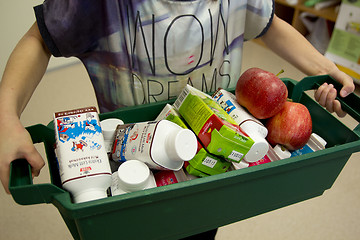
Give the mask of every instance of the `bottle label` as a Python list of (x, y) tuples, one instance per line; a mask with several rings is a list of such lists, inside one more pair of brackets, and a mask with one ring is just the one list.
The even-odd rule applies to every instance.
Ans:
[(301, 155), (308, 153), (314, 152), (314, 150), (312, 150), (307, 144), (301, 148), (294, 151), (291, 151), (291, 157), (293, 157)]
[(155, 169), (164, 169), (164, 168), (155, 163), (152, 158), (150, 153), (152, 145), (154, 135), (158, 122), (141, 122), (141, 123), (122, 125), (118, 125), (116, 132), (114, 145), (112, 155), (112, 160), (122, 162), (135, 159), (146, 163), (150, 166)]
[(74, 179), (96, 175), (104, 174), (111, 175), (111, 171), (107, 155), (97, 112), (95, 107), (89, 107), (68, 111), (55, 113), (54, 118), (57, 146), (57, 150), (56, 150), (59, 166), (60, 176), (63, 184)]
[(238, 125), (240, 125), (244, 122), (250, 120), (255, 122), (261, 126), (264, 127), (262, 123), (257, 119), (254, 117), (239, 104), (238, 103), (234, 94), (223, 89), (218, 89), (212, 96), (214, 100), (218, 102), (220, 105), (230, 116)]
[(266, 154), (262, 159), (258, 160), (259, 161), (249, 163), (249, 167), (259, 165), (266, 163), (272, 162), (271, 161), (270, 159)]
[(161, 171), (155, 174), (154, 175), (156, 183), (156, 184), (158, 187), (172, 184), (177, 183), (179, 182), (174, 172), (175, 171)]
[(218, 161), (215, 159), (207, 156), (202, 162), (203, 165), (208, 166), (206, 167), (214, 168), (214, 167), (217, 163)]

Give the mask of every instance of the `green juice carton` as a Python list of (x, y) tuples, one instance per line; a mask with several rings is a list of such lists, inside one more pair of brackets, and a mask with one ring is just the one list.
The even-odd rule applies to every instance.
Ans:
[(162, 120), (166, 120), (171, 121), (184, 128), (188, 129), (188, 126), (187, 126), (182, 118), (175, 108), (171, 105), (170, 104), (166, 104), (162, 111), (160, 113), (155, 120), (158, 121)]
[[(189, 161), (184, 164), (185, 168), (189, 174), (196, 176), (201, 177), (218, 174), (226, 172), (231, 165), (231, 163), (221, 158), (215, 156), (207, 152), (203, 147), (199, 141), (198, 144), (198, 148), (197, 153), (193, 159)], [(175, 108), (169, 104), (167, 104), (162, 111), (155, 120), (161, 120), (165, 119), (173, 122), (184, 128), (188, 128), (186, 124)]]
[(223, 173), (227, 171), (231, 165), (231, 162), (229, 162), (221, 158), (211, 154), (206, 151), (203, 147), (199, 141), (198, 143), (198, 149), (197, 153), (193, 159), (184, 164), (184, 166), (187, 172), (192, 175), (196, 176), (201, 177)]
[(174, 108), (175, 108), (198, 137), (204, 147), (208, 152), (217, 156), (222, 157), (231, 162), (240, 162), (249, 151), (254, 142), (237, 124), (226, 112), (219, 104), (208, 95), (188, 85), (187, 85), (174, 103)]

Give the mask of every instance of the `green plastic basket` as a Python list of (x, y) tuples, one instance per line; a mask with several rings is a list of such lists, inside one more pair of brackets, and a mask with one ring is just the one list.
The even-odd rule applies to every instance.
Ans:
[[(306, 90), (314, 89), (324, 82), (332, 83), (341, 89), (329, 76), (305, 77), (300, 83), (290, 79), (283, 79), (289, 91), (289, 96), (293, 101), (302, 103), (307, 106), (311, 114), (313, 122), (313, 130), (325, 139), (328, 143), (326, 149), (312, 153), (244, 169), (156, 188), (107, 198), (90, 202), (76, 204), (72, 203), (69, 193), (62, 189), (53, 148), (55, 140), (53, 126), (35, 125), (27, 128), (33, 139), (34, 143), (44, 143), (51, 175), (51, 183), (33, 185), (29, 166), (25, 160), (17, 160), (12, 163), (9, 187), (13, 197), (16, 202), (23, 205), (46, 203), (51, 203), (57, 208), (75, 240), (77, 239), (177, 239), (245, 219), (314, 197), (322, 195), (324, 191), (330, 188), (353, 152), (360, 151), (360, 136), (359, 125), (352, 131), (305, 93)], [(167, 103), (174, 103), (170, 101), (120, 109), (110, 113), (100, 114), (101, 119), (116, 117), (121, 119), (126, 123), (153, 120)], [(358, 122), (360, 121), (360, 100), (354, 93), (344, 99), (339, 98), (344, 109)]]

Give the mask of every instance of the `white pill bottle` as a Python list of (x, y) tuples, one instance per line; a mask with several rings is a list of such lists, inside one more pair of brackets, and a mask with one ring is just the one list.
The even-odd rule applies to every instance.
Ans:
[(191, 130), (183, 128), (174, 123), (167, 120), (161, 120), (159, 121), (145, 122), (123, 125), (119, 125), (117, 129), (112, 156), (113, 161), (117, 161), (124, 162), (131, 159), (139, 160), (147, 164), (151, 169), (164, 170), (174, 170), (176, 171), (181, 169), (185, 161), (189, 161), (195, 156), (197, 149), (197, 139), (195, 134)]
[(153, 174), (145, 163), (137, 160), (128, 160), (120, 165), (117, 171), (113, 173), (112, 177), (111, 192), (112, 196), (143, 190), (156, 187), (155, 179)]
[(120, 119), (114, 118), (107, 118), (109, 119), (102, 120), (100, 123), (104, 139), (107, 152), (108, 153), (110, 154), (111, 153), (111, 149), (115, 136), (115, 132), (118, 125), (121, 125), (125, 123)]

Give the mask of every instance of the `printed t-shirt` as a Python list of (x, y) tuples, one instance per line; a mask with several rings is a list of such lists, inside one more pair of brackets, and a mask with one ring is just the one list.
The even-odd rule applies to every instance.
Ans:
[(75, 56), (83, 62), (92, 82), (101, 112), (112, 111), (120, 107), (131, 106), (175, 98), (187, 83), (205, 92), (215, 91), (219, 87), (227, 89), (235, 87), (241, 72), (243, 42), (261, 36), (270, 26), (274, 12), (274, 0), (192, 0), (188, 1), (168, 0), (48, 0), (34, 8), (38, 25), (44, 40), (53, 55), (67, 57)]

